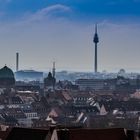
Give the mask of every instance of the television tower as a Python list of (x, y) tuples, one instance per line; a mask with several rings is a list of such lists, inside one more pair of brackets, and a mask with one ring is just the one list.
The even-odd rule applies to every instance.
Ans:
[(94, 36), (93, 41), (95, 44), (95, 67), (94, 65), (95, 70), (94, 70), (96, 74), (97, 72), (97, 65), (98, 67), (97, 60), (97, 45), (99, 41), (99, 39), (97, 31), (97, 23), (95, 26), (95, 32)]

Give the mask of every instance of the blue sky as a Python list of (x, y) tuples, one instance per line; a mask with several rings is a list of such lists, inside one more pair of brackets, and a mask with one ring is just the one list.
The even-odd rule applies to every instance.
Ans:
[(65, 70), (86, 71), (93, 71), (94, 53), (94, 45), (92, 41), (94, 33), (94, 24), (98, 23), (100, 41), (98, 50), (99, 71), (105, 70), (110, 71), (117, 71), (121, 68), (124, 68), (129, 71), (140, 71), (140, 66), (138, 61), (140, 58), (139, 54), (140, 48), (140, 0), (0, 0), (0, 47), (1, 51), (0, 58), (0, 64), (1, 68), (5, 63), (15, 71), (15, 53), (20, 52), (20, 69), (34, 69), (46, 71), (50, 70), (52, 65), (52, 61), (56, 61), (57, 70), (67, 69)]
[(91, 18), (101, 16), (110, 16), (108, 17), (115, 16), (127, 16), (125, 17), (132, 16), (139, 16), (140, 14), (140, 7), (139, 9), (140, 4), (140, 0), (97, 0), (19, 0), (0, 0), (0, 8), (1, 12), (5, 14), (9, 18), (14, 18), (18, 16), (22, 16), (27, 13), (33, 13), (39, 10), (50, 6), (59, 4), (70, 7), (73, 11), (73, 15), (71, 16), (78, 18)]
[(123, 15), (121, 14), (132, 15), (139, 15), (140, 13), (139, 4), (140, 6), (140, 1), (138, 0), (98, 0), (19, 0), (2, 0), (0, 1), (1, 5), (0, 8), (6, 12), (7, 13), (14, 13), (15, 15), (19, 14), (23, 14), (26, 12), (31, 11), (29, 12), (34, 12), (39, 9), (41, 9), (48, 6), (59, 4), (65, 5), (71, 7), (74, 11), (79, 13), (82, 14), (88, 14), (92, 16), (92, 14), (99, 14), (103, 15), (105, 14), (112, 15), (116, 14)]

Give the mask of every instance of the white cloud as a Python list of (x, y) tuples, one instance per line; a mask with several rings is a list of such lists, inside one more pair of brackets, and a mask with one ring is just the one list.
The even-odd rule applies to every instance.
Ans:
[(26, 16), (24, 20), (27, 22), (31, 22), (45, 20), (43, 19), (48, 18), (58, 14), (61, 13), (65, 14), (71, 12), (71, 8), (67, 6), (59, 4), (55, 4), (57, 5), (52, 5), (48, 7), (42, 8), (44, 9), (39, 10), (35, 13), (31, 14), (27, 17)]

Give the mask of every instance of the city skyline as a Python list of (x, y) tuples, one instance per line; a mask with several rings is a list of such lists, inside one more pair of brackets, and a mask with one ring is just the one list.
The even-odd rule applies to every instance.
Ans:
[(94, 43), (93, 45), (94, 27), (95, 23), (98, 23), (98, 33), (100, 40), (99, 44), (98, 63), (99, 64), (98, 68), (100, 72), (104, 70), (111, 71), (117, 71), (122, 68), (126, 69), (126, 71), (135, 71), (140, 72), (140, 66), (138, 61), (140, 58), (139, 54), (140, 48), (140, 38), (139, 40), (140, 32), (140, 0), (120, 0), (116, 2), (115, 0), (75, 0), (67, 1), (69, 0), (59, 0), (59, 2), (55, 0), (20, 0), (22, 1), (14, 0), (0, 0), (0, 47), (1, 51), (0, 60), (0, 65), (2, 68), (5, 64), (15, 70), (16, 68), (15, 54), (19, 51), (20, 57), (20, 62), (19, 69), (32, 69), (44, 71), (51, 70), (53, 61), (55, 60), (57, 70), (88, 71), (94, 71)]

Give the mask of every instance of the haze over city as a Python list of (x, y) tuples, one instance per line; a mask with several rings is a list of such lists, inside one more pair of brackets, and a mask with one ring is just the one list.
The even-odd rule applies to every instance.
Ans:
[(140, 140), (140, 54), (140, 0), (0, 0), (0, 93), (0, 140), (68, 140), (92, 140), (96, 139), (101, 140)]
[(72, 1), (64, 0), (19, 0), (0, 0), (0, 47), (1, 51), (0, 58), (0, 65), (2, 68), (5, 64), (15, 70), (15, 53), (20, 52), (20, 69), (34, 69), (43, 71), (50, 70), (52, 66), (52, 61), (56, 61), (57, 70), (84, 71), (94, 71), (94, 46), (93, 42), (94, 30), (94, 25), (98, 22), (98, 33), (100, 41), (98, 45), (98, 70), (101, 71), (106, 70), (111, 72), (113, 71), (117, 71), (121, 68), (127, 69), (125, 71), (139, 72), (140, 67), (139, 62), (140, 57), (139, 53), (140, 49), (139, 47), (140, 41), (139, 37), (140, 35), (140, 0), (117, 0), (119, 1), (111, 0), (70, 0)]

